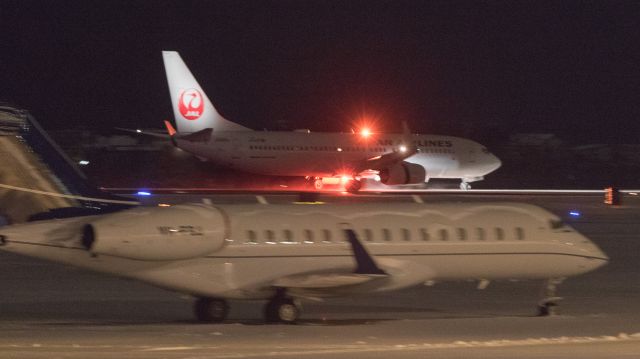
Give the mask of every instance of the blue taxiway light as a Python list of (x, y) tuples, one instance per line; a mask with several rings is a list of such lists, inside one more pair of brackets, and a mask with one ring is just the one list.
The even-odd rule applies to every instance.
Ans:
[(142, 196), (150, 196), (151, 194), (150, 192), (144, 191), (139, 191), (138, 190), (137, 195)]
[(569, 214), (570, 215), (574, 217), (578, 217), (581, 216), (581, 213), (577, 211), (570, 211)]

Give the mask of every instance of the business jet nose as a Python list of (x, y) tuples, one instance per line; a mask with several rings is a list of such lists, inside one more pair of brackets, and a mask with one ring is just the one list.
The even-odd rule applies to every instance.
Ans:
[(610, 260), (607, 254), (602, 251), (597, 245), (586, 237), (578, 233), (578, 239), (573, 243), (577, 244), (576, 247), (579, 251), (579, 255), (584, 257), (588, 262), (585, 268), (585, 271), (591, 271), (601, 267), (607, 264)]
[(590, 247), (588, 250), (594, 258), (600, 261), (601, 262), (598, 266), (598, 267), (603, 265), (607, 263), (610, 259), (608, 255), (601, 250), (598, 246), (592, 243), (591, 243)]
[(488, 168), (489, 168), (488, 173), (496, 170), (501, 167), (502, 163), (500, 159), (496, 156), (491, 153), (489, 153)]

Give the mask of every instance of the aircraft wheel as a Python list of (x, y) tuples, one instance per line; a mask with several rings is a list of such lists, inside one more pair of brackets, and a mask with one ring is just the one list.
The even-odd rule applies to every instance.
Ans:
[(313, 186), (315, 190), (322, 190), (323, 186), (323, 182), (321, 178), (318, 178), (313, 181)]
[(355, 193), (359, 191), (361, 189), (362, 185), (361, 181), (360, 181), (353, 179), (348, 181), (345, 187), (346, 191), (351, 193)]
[(299, 317), (300, 311), (299, 307), (297, 306), (292, 298), (274, 298), (266, 304), (265, 309), (265, 317), (267, 321), (273, 323), (278, 322), (282, 323), (291, 324), (295, 323)]
[(227, 302), (223, 299), (207, 298), (198, 298), (195, 303), (194, 308), (195, 316), (199, 322), (221, 322), (225, 320), (227, 316), (229, 311), (229, 307)]
[(558, 305), (557, 303), (552, 301), (548, 301), (538, 305), (538, 316), (554, 316), (558, 314)]
[(461, 182), (460, 187), (461, 190), (469, 190), (471, 189), (471, 185), (467, 182)]

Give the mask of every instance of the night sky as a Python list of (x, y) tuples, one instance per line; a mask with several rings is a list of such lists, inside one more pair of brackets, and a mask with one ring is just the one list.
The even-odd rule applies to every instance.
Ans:
[(32, 111), (47, 129), (64, 128), (160, 127), (172, 114), (160, 51), (178, 50), (220, 112), (227, 118), (256, 129), (308, 128), (314, 131), (348, 131), (363, 115), (376, 121), (379, 128), (391, 132), (401, 131), (401, 121), (406, 120), (415, 132), (460, 135), (487, 143), (498, 143), (514, 132), (551, 132), (568, 141), (578, 143), (639, 143), (640, 130), (640, 2), (634, 1), (150, 1), (0, 1), (0, 98)]

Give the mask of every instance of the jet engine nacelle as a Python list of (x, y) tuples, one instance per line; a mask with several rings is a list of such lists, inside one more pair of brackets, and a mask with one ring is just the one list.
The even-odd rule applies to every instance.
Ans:
[(394, 185), (413, 184), (424, 183), (426, 179), (426, 170), (420, 165), (404, 161), (380, 171), (380, 181), (386, 185)]
[(218, 209), (209, 206), (192, 204), (167, 207), (152, 207), (148, 208), (140, 207), (104, 216), (83, 226), (82, 241), (83, 246), (94, 255), (108, 255), (137, 260), (154, 261), (179, 260), (200, 257), (221, 249), (225, 243), (226, 231), (224, 216)]

